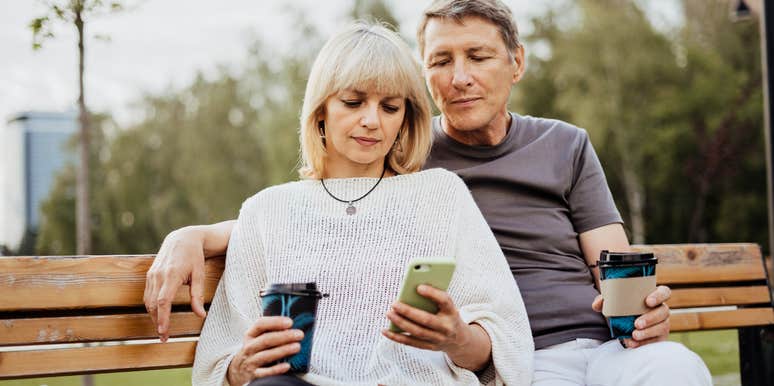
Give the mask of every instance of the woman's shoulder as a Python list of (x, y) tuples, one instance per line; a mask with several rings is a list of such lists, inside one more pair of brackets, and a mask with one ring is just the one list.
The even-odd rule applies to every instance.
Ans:
[(455, 173), (443, 168), (434, 168), (430, 169), (427, 169), (420, 172), (414, 173), (414, 177), (419, 181), (429, 184), (442, 185), (449, 186), (450, 185), (458, 187), (460, 186), (464, 186), (463, 180)]
[(242, 210), (254, 210), (266, 205), (276, 205), (291, 199), (298, 193), (302, 192), (304, 190), (304, 186), (309, 184), (310, 181), (301, 180), (270, 186), (263, 189), (246, 199), (242, 205)]
[(443, 168), (431, 168), (418, 173), (417, 174), (423, 175), (422, 181), (427, 184), (430, 188), (437, 189), (452, 190), (456, 192), (464, 191), (468, 191), (467, 185), (465, 183), (456, 173)]

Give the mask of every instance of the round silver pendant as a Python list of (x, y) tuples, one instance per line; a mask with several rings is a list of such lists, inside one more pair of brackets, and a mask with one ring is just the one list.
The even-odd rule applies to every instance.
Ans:
[(352, 215), (356, 214), (356, 209), (352, 204), (348, 204), (350, 205), (346, 208), (346, 211), (347, 215)]

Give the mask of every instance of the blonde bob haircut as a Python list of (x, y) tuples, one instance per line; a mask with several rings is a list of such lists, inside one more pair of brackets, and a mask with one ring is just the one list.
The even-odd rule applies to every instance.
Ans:
[(382, 25), (357, 22), (344, 29), (329, 39), (322, 48), (312, 66), (306, 88), (300, 120), (301, 163), (299, 173), (301, 178), (322, 178), (325, 174), (325, 161), (327, 154), (324, 140), (321, 136), (319, 124), (325, 114), (325, 102), (331, 96), (343, 90), (355, 90), (363, 92), (399, 96), (405, 98), (405, 117), (398, 135), (398, 142), (386, 156), (385, 165), (398, 175), (419, 171), (425, 162), (430, 150), (432, 134), (430, 124), (431, 112), (424, 85), (420, 65), (405, 42), (394, 32)]

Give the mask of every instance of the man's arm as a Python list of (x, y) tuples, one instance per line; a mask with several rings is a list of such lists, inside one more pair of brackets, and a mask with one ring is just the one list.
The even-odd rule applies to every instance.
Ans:
[(204, 270), (204, 260), (210, 257), (224, 255), (227, 249), (230, 236), (236, 220), (230, 220), (210, 225), (189, 226), (175, 230), (166, 236), (158, 253), (152, 265), (146, 275), (146, 283), (144, 295), (144, 302), (147, 310), (157, 327), (157, 331), (162, 341), (166, 341), (168, 337), (169, 319), (173, 299), (180, 286), (186, 284), (190, 284), (191, 307), (194, 313), (203, 318), (206, 314), (203, 304)]
[[(635, 320), (635, 330), (633, 334), (633, 339), (625, 339), (626, 347), (632, 348), (654, 342), (666, 340), (669, 334), (669, 309), (665, 302), (669, 299), (671, 292), (667, 286), (660, 286), (646, 298), (646, 305), (652, 309)], [(580, 246), (588, 266), (596, 266), (601, 250), (607, 250), (619, 252), (625, 252), (630, 251), (630, 246), (622, 225), (617, 223), (607, 225), (584, 232), (579, 235)], [(600, 294), (593, 302), (592, 307), (596, 312), (601, 312), (603, 300)], [(599, 288), (599, 268), (591, 268), (597, 288)]]

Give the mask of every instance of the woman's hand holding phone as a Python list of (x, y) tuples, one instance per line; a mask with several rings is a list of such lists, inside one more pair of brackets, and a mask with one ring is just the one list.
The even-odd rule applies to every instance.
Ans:
[(438, 305), (438, 312), (434, 314), (399, 302), (394, 302), (386, 317), (395, 325), (407, 333), (397, 333), (386, 329), (382, 331), (384, 336), (396, 342), (418, 348), (445, 352), (454, 363), (461, 367), (474, 371), (482, 369), (489, 361), (491, 354), (491, 342), (485, 330), (477, 324), (466, 324), (460, 315), (450, 296), (446, 292), (427, 285), (420, 285), (417, 289), (418, 294), (431, 300)]
[(470, 333), (468, 326), (461, 318), (458, 311), (451, 298), (446, 292), (427, 285), (421, 285), (416, 288), (418, 294), (432, 301), (438, 305), (438, 312), (434, 314), (398, 301), (393, 304), (387, 314), (389, 320), (407, 334), (384, 330), (383, 332), (386, 337), (396, 342), (423, 349), (438, 351), (454, 351), (462, 347), (468, 342)]

